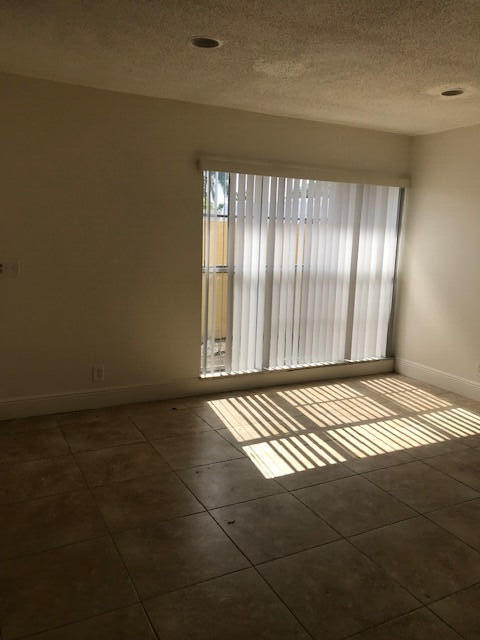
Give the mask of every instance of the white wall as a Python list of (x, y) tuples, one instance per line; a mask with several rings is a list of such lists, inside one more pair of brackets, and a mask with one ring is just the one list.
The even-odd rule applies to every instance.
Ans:
[(105, 387), (118, 388), (129, 399), (125, 388), (153, 385), (149, 394), (165, 395), (200, 392), (209, 388), (198, 380), (199, 364), (201, 277), (201, 177), (194, 163), (200, 153), (301, 164), (322, 165), (403, 176), (408, 173), (408, 138), (404, 136), (115, 93), (5, 75), (0, 77), (2, 96), (0, 104), (1, 176), (0, 259), (17, 259), (20, 263), (19, 278), (1, 278), (0, 349), (1, 353), (0, 396), (5, 414), (25, 412), (25, 401), (4, 403), (25, 397), (75, 393), (99, 388), (91, 384), (91, 363), (105, 364)]
[(397, 317), (396, 346), (397, 366), (400, 371), (439, 385), (480, 399), (480, 378), (478, 368), (480, 364), (480, 125), (432, 135), (413, 138), (411, 164), (412, 184), (409, 195), (404, 231)]

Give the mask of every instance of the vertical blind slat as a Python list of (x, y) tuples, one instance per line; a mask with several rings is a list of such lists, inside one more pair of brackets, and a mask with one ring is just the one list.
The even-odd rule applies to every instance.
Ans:
[(302, 293), (300, 302), (299, 323), (299, 340), (298, 361), (299, 365), (305, 362), (305, 358), (307, 343), (308, 321), (308, 312), (311, 290), (310, 284), (311, 278), (312, 237), (314, 232), (313, 227), (314, 223), (313, 219), (315, 194), (313, 181), (305, 181), (306, 185), (305, 190), (308, 195), (306, 205), (305, 221), (303, 229), (303, 262), (302, 285)]
[(225, 366), (226, 371), (232, 371), (232, 363), (233, 327), (234, 277), (235, 251), (236, 223), (236, 196), (238, 189), (238, 174), (232, 174), (229, 179), (229, 183), (227, 231), (227, 298), (226, 303), (227, 307), (226, 320)]
[(316, 306), (316, 300), (318, 288), (318, 275), (320, 259), (320, 250), (319, 246), (321, 234), (322, 198), (324, 184), (320, 182), (316, 182), (313, 189), (315, 196), (312, 225), (312, 244), (310, 264), (309, 290), (307, 316), (305, 359), (306, 362), (314, 362), (313, 341), (317, 321)]
[(327, 270), (329, 255), (329, 242), (331, 233), (330, 222), (329, 218), (330, 214), (329, 208), (330, 203), (331, 187), (330, 183), (324, 183), (321, 196), (321, 208), (319, 234), (319, 246), (317, 268), (317, 282), (315, 290), (314, 331), (312, 345), (312, 356), (313, 362), (323, 362), (325, 327), (325, 319), (327, 280), (328, 275)]
[(266, 236), (265, 292), (264, 323), (264, 332), (263, 336), (259, 336), (259, 340), (263, 341), (262, 362), (262, 368), (266, 369), (269, 365), (271, 354), (270, 356), (273, 314), (272, 313), (273, 283), (274, 274), (273, 269), (275, 251), (275, 219), (278, 179), (272, 177), (265, 180), (269, 188), (268, 195), (268, 200), (264, 200), (265, 222), (267, 231)]
[(276, 204), (276, 208), (270, 220), (275, 226), (274, 241), (275, 245), (273, 266), (272, 297), (272, 312), (271, 335), (270, 358), (269, 367), (274, 369), (278, 364), (278, 345), (280, 306), (281, 270), (283, 246), (283, 219), (285, 203), (285, 178), (278, 178), (278, 183)]
[(300, 318), (302, 298), (304, 291), (304, 251), (305, 231), (307, 210), (307, 181), (303, 180), (299, 182), (299, 208), (297, 230), (296, 264), (294, 288), (293, 329), (291, 362), (296, 365), (300, 363), (299, 357)]
[(294, 282), (296, 266), (296, 236), (298, 225), (299, 184), (298, 179), (292, 180), (291, 201), (291, 207), (289, 213), (289, 217), (285, 222), (285, 229), (287, 236), (287, 247), (285, 268), (286, 270), (286, 295), (285, 318), (285, 342), (284, 365), (292, 362), (293, 329), (294, 309)]
[(397, 245), (397, 233), (399, 200), (400, 194), (398, 189), (393, 188), (389, 188), (388, 193), (387, 218), (385, 240), (385, 245), (382, 269), (382, 279), (379, 306), (379, 314), (377, 338), (375, 348), (375, 353), (386, 356), (388, 327), (390, 321), (391, 305), (390, 303), (392, 299)]
[(245, 175), (241, 174), (238, 177), (238, 189), (236, 203), (236, 224), (235, 247), (234, 283), (233, 322), (232, 370), (233, 371), (239, 371), (241, 366), (240, 358), (242, 331), (241, 333), (242, 301), (243, 265), (244, 257), (245, 197)]

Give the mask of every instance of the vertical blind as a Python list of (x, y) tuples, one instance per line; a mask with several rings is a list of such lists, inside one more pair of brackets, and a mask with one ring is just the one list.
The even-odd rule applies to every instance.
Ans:
[(386, 356), (396, 257), (400, 189), (395, 187), (329, 182), (314, 180), (204, 171), (204, 211), (202, 331), (201, 370), (203, 375), (257, 371), (379, 358)]

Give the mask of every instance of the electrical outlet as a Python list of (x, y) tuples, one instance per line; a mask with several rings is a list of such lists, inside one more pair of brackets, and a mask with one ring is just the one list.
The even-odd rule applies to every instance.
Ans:
[(93, 364), (92, 367), (91, 371), (92, 375), (92, 382), (99, 382), (104, 381), (104, 365), (102, 364)]
[(2, 260), (0, 263), (0, 276), (7, 277), (17, 277), (19, 270), (19, 265), (17, 261), (13, 260)]

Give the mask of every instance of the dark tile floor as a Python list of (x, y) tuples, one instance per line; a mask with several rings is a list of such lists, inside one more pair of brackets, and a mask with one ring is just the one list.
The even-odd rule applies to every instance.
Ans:
[(199, 398), (141, 404), (0, 423), (0, 603), (1, 639), (32, 638), (39, 640), (145, 640), (286, 639), (429, 640), (480, 639), (480, 404), (394, 374)]

